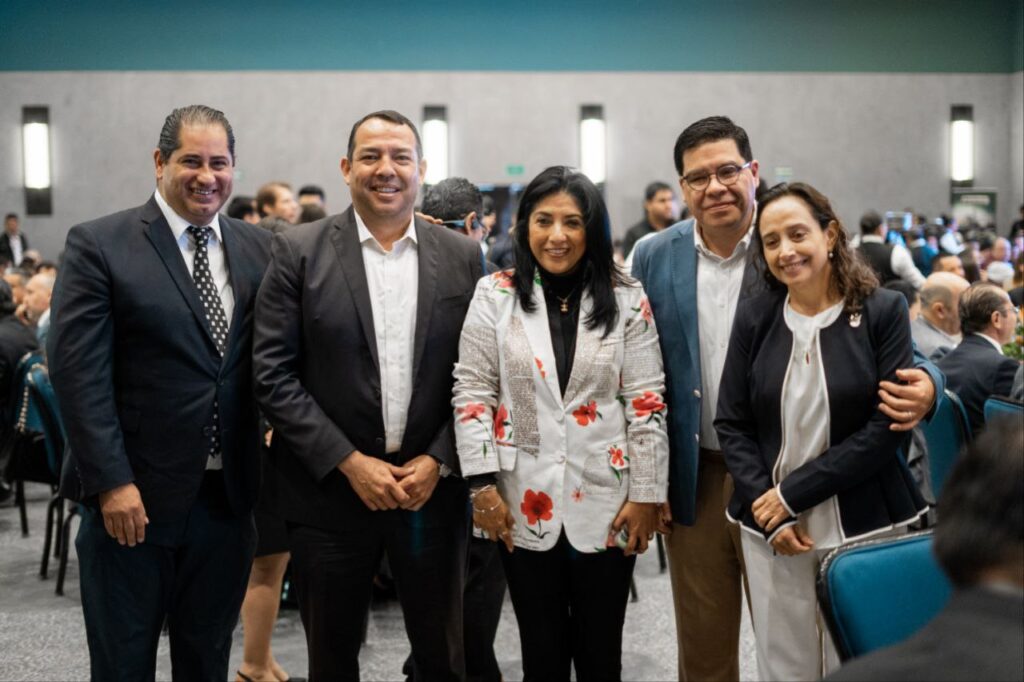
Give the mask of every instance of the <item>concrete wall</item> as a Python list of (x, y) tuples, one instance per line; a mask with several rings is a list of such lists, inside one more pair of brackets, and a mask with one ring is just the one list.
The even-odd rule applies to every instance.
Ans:
[[(603, 104), (608, 125), (608, 176), (606, 193), (615, 231), (620, 234), (639, 217), (643, 186), (653, 178), (675, 182), (671, 151), (676, 136), (689, 123), (708, 114), (727, 114), (747, 129), (765, 177), (771, 184), (783, 168), (792, 169), (792, 178), (810, 181), (832, 198), (843, 219), (851, 226), (865, 209), (898, 210), (908, 206), (932, 216), (948, 209), (948, 125), (951, 104), (972, 103), (976, 117), (977, 185), (999, 190), (999, 226), (1004, 231), (1024, 198), (1024, 134), (1021, 127), (1024, 74), (581, 72), (194, 72), (122, 71), (114, 72), (0, 72), (0, 210), (23, 213), (20, 130), (21, 106), (48, 104), (53, 128), (54, 216), (24, 219), (29, 238), (48, 256), (57, 256), (68, 228), (77, 222), (143, 202), (154, 187), (152, 153), (164, 117), (173, 107), (200, 101), (225, 110), (239, 138), (235, 194), (250, 193), (271, 178), (325, 186), (331, 211), (341, 211), (349, 201), (338, 167), (351, 124), (364, 113), (381, 108), (396, 108), (418, 121), (424, 104), (447, 105), (451, 131), (451, 173), (479, 182), (525, 182), (549, 164), (578, 164), (577, 120), (580, 104)], [(522, 164), (524, 176), (506, 176), (508, 164)]]

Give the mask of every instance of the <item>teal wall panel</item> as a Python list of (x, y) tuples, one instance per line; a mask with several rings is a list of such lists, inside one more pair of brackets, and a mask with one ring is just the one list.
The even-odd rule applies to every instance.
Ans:
[(536, 1), (501, 3), (479, 0), (360, 2), (313, 0), (295, 3), (229, 0), (206, 2), (4, 0), (0, 5), (0, 70), (339, 70), (664, 71), (969, 72), (1009, 72), (1024, 69), (1024, 0), (736, 0), (714, 3), (694, 0)]

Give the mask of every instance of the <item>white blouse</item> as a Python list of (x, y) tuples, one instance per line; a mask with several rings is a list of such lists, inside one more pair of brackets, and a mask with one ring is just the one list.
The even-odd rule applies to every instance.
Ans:
[[(802, 465), (815, 459), (830, 446), (830, 413), (826, 382), (820, 347), (820, 330), (833, 324), (839, 317), (843, 307), (842, 301), (813, 316), (806, 316), (795, 311), (790, 305), (788, 296), (784, 308), (784, 319), (793, 336), (793, 344), (782, 392), (781, 412), (783, 437), (781, 451), (776, 463), (773, 477), (776, 484)], [(843, 545), (843, 540), (836, 498), (834, 496), (798, 515), (799, 524), (808, 532), (818, 550)]]

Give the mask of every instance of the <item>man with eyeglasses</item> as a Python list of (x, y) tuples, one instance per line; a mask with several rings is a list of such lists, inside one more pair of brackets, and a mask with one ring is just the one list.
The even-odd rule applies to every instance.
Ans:
[(939, 368), (946, 374), (948, 387), (958, 395), (964, 405), (973, 434), (977, 434), (984, 425), (984, 402), (991, 396), (1010, 396), (1019, 362), (1003, 355), (1002, 347), (1014, 338), (1019, 312), (1009, 299), (1008, 293), (994, 283), (976, 282), (961, 293), (959, 303), (960, 326), (963, 339), (959, 345), (938, 361)]
[(464, 177), (453, 177), (444, 179), (426, 190), (421, 208), (421, 215), (428, 216), (453, 230), (464, 234), (480, 244), (486, 272), (495, 272), (498, 268), (486, 261), (487, 247), (486, 239), (490, 231), (482, 222), (483, 209), (483, 196), (478, 187)]
[[(719, 385), (735, 311), (740, 298), (761, 292), (764, 279), (752, 262), (752, 240), (759, 172), (746, 132), (726, 117), (716, 116), (697, 121), (681, 132), (673, 151), (684, 200), (694, 216), (640, 242), (635, 246), (632, 273), (643, 283), (657, 321), (669, 388), (670, 468), (669, 502), (663, 509), (661, 531), (666, 533), (677, 627), (680, 680), (735, 680), (740, 678), (738, 655), (742, 597), (743, 565), (738, 526), (728, 523), (724, 512), (733, 490), (713, 426)], [(883, 411), (898, 423), (898, 430), (909, 430), (930, 410), (936, 395), (942, 392), (942, 375), (922, 359), (932, 376), (918, 369), (899, 370), (902, 386), (882, 381)]]

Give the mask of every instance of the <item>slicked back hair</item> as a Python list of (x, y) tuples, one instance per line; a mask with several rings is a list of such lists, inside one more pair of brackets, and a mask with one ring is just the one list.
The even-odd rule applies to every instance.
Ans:
[(225, 129), (232, 165), (235, 161), (235, 139), (232, 127), (223, 112), (204, 105), (190, 105), (185, 107), (174, 109), (166, 118), (159, 137), (158, 148), (162, 161), (166, 162), (170, 157), (181, 145), (180, 133), (182, 127), (186, 125), (193, 126), (219, 125)]
[(1002, 309), (1008, 303), (1002, 294), (1004, 290), (994, 283), (979, 281), (974, 283), (961, 293), (959, 301), (959, 313), (962, 333), (965, 337), (969, 334), (981, 332), (987, 328), (991, 322), (992, 314)]
[(363, 124), (369, 120), (374, 119), (384, 120), (396, 125), (401, 125), (409, 127), (413, 132), (415, 140), (415, 147), (418, 161), (423, 159), (422, 148), (422, 144), (418, 130), (413, 122), (402, 114), (393, 110), (380, 110), (366, 115), (355, 123), (350, 132), (347, 150), (347, 157), (351, 163), (355, 147), (355, 140), (358, 129)]
[(744, 129), (733, 122), (730, 118), (723, 116), (712, 116), (700, 120), (687, 127), (678, 137), (674, 147), (674, 163), (680, 177), (684, 175), (683, 158), (684, 153), (704, 144), (730, 138), (735, 142), (739, 152), (743, 159), (748, 162), (754, 160), (748, 136)]

